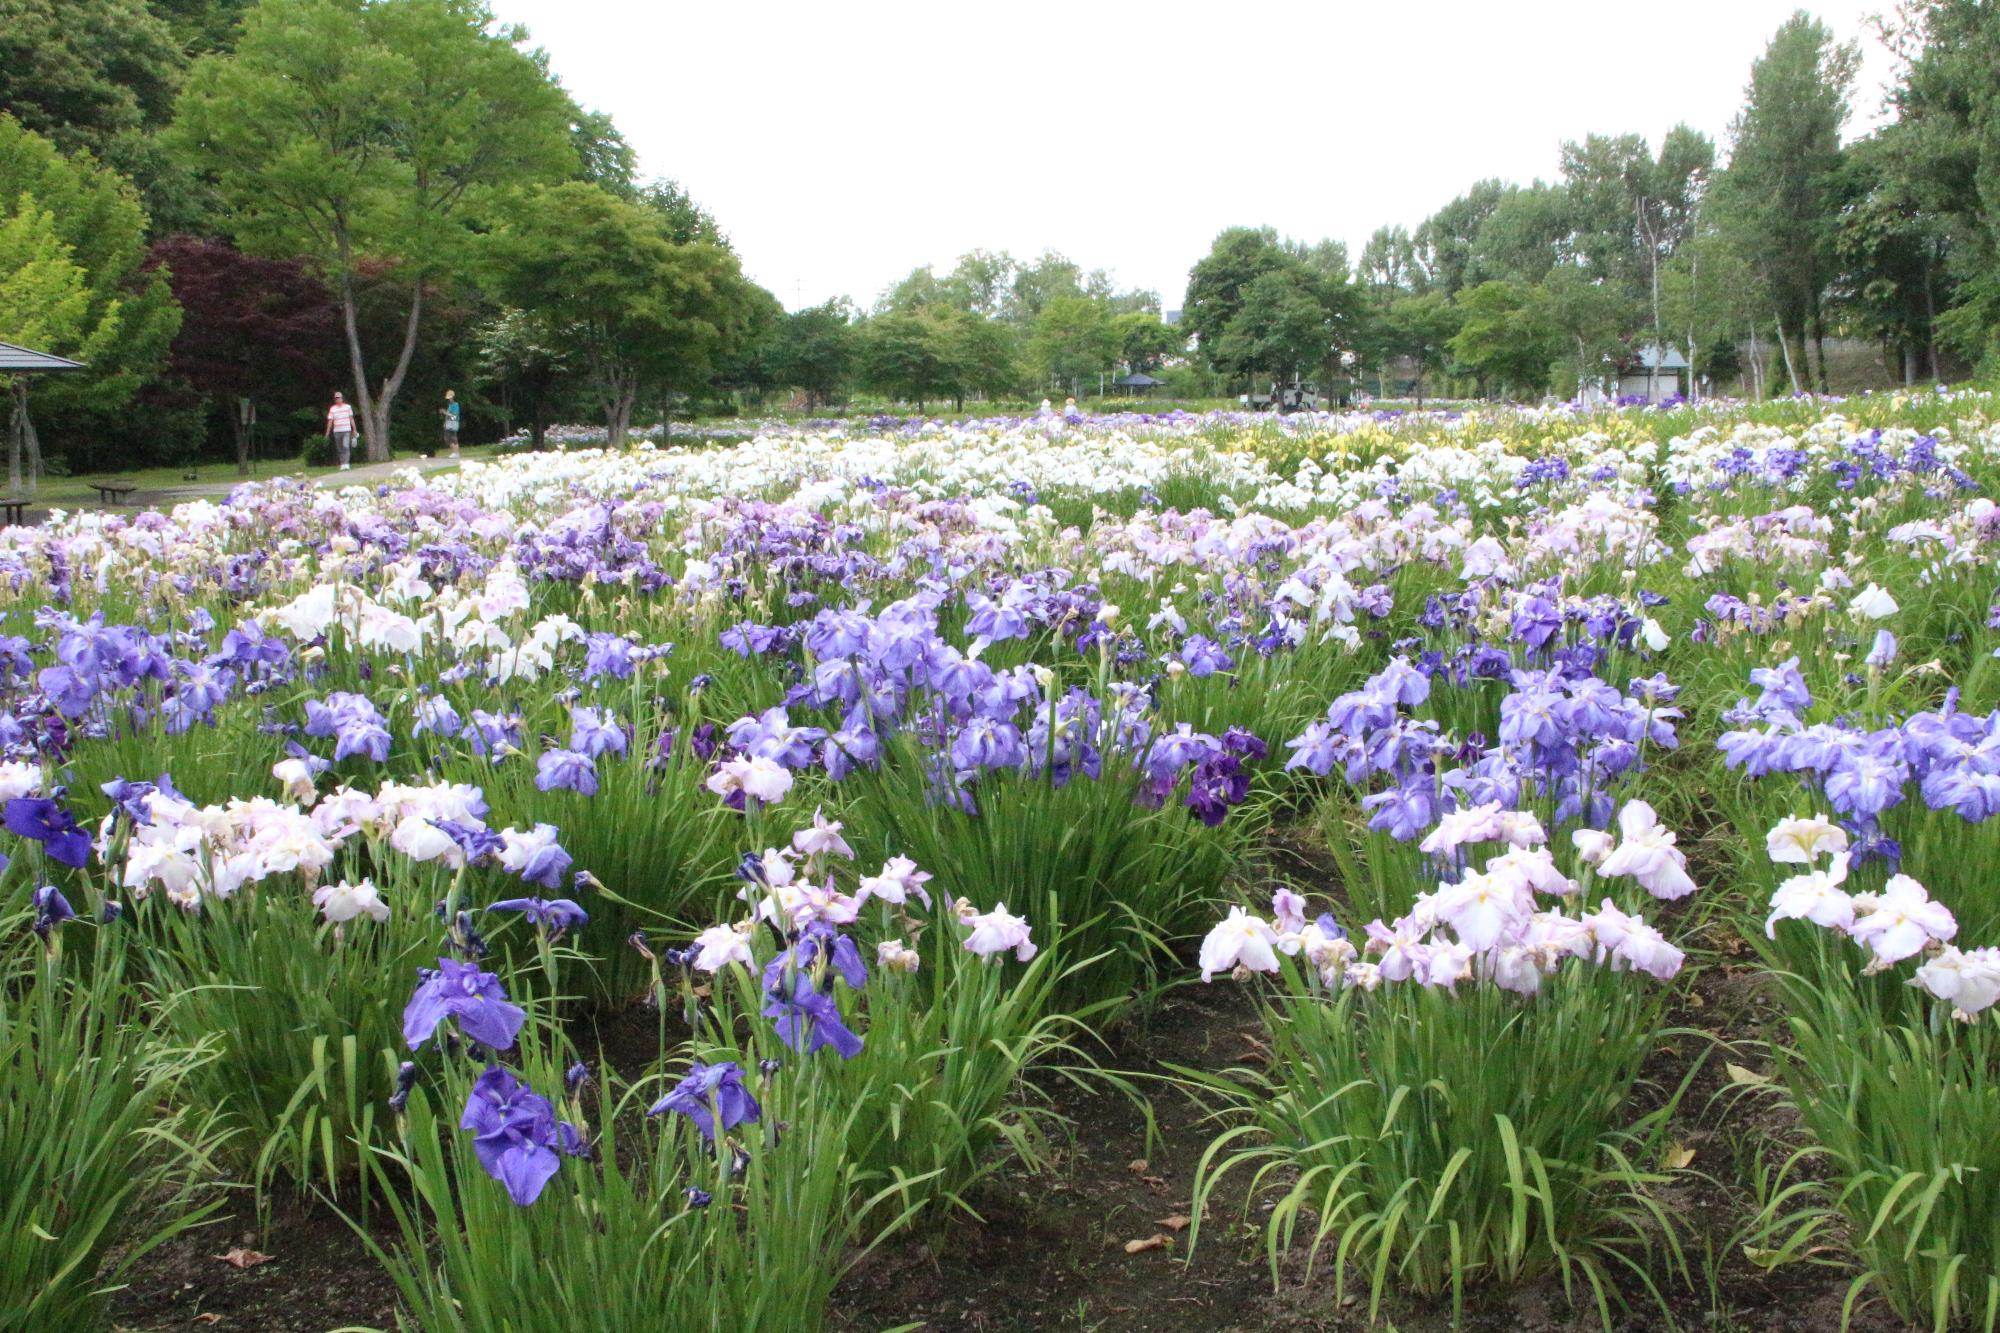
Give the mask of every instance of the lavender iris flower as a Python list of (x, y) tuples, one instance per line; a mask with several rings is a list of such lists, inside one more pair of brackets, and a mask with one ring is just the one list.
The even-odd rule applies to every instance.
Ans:
[(471, 964), (440, 957), (438, 970), (419, 969), (419, 984), (405, 1008), (404, 1037), (413, 1051), (431, 1038), (439, 1024), (448, 1017), (456, 1018), (466, 1037), (498, 1051), (510, 1048), (526, 1018), (524, 1009), (509, 1002), (497, 976)]
[(686, 1115), (712, 1144), (719, 1128), (724, 1133), (741, 1124), (758, 1122), (761, 1116), (761, 1107), (744, 1083), (742, 1069), (732, 1061), (709, 1066), (695, 1060), (690, 1066), (687, 1076), (669, 1093), (650, 1108), (647, 1115), (656, 1116), (670, 1112)]
[(539, 790), (548, 791), (562, 789), (573, 790), (585, 796), (593, 796), (597, 791), (599, 785), (594, 761), (586, 754), (574, 750), (554, 749), (543, 752), (538, 759), (536, 785)]
[(568, 899), (549, 900), (538, 897), (525, 897), (494, 902), (487, 911), (520, 911), (530, 923), (554, 936), (559, 936), (570, 928), (587, 924), (589, 915), (578, 903)]
[(595, 760), (608, 752), (623, 755), (627, 752), (628, 738), (612, 711), (582, 707), (571, 707), (572, 731), (569, 748), (587, 755)]
[(575, 1126), (557, 1120), (552, 1104), (527, 1086), (510, 1071), (496, 1066), (488, 1069), (476, 1080), (467, 1101), (459, 1128), (475, 1132), (474, 1151), (484, 1171), (505, 1186), (514, 1204), (523, 1207), (533, 1204), (560, 1166), (560, 1154), (583, 1156), (587, 1148)]

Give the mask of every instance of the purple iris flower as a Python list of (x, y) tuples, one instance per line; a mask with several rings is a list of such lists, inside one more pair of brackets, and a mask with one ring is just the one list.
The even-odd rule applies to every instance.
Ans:
[(1222, 823), (1229, 810), (1247, 799), (1249, 791), (1249, 775), (1244, 772), (1237, 756), (1225, 752), (1206, 756), (1196, 767), (1184, 802), (1206, 826), (1214, 827)]
[(583, 753), (594, 759), (602, 757), (606, 752), (624, 755), (627, 751), (628, 741), (625, 731), (611, 711), (582, 707), (571, 707), (572, 731), (569, 748)]
[(714, 1142), (718, 1129), (725, 1133), (741, 1124), (759, 1122), (762, 1109), (743, 1081), (743, 1070), (735, 1062), (723, 1062), (712, 1066), (693, 1061), (684, 1079), (669, 1093), (649, 1108), (648, 1116), (656, 1116), (671, 1112), (687, 1116), (710, 1143)]
[(130, 781), (120, 778), (101, 785), (100, 790), (113, 804), (119, 814), (136, 825), (150, 825), (152, 821), (145, 799), (162, 788), (157, 784), (141, 781)]
[(1186, 667), (1189, 675), (1199, 679), (1227, 671), (1233, 667), (1234, 662), (1222, 647), (1207, 637), (1198, 634), (1189, 638), (1181, 649), (1180, 660)]
[(543, 752), (538, 758), (536, 784), (538, 789), (546, 792), (561, 789), (573, 790), (585, 796), (593, 796), (599, 789), (595, 764), (589, 755), (574, 750), (554, 749)]
[(0, 819), (8, 830), (22, 837), (41, 842), (51, 860), (80, 869), (87, 863), (91, 849), (90, 837), (77, 825), (73, 816), (52, 798), (23, 796), (8, 800)]
[(553, 1105), (506, 1069), (494, 1066), (482, 1073), (469, 1094), (459, 1128), (475, 1132), (474, 1151), (484, 1171), (507, 1188), (510, 1198), (519, 1207), (532, 1205), (561, 1165), (558, 1153), (581, 1157), (587, 1149), (577, 1128), (556, 1118)]
[(31, 897), (31, 906), (35, 914), (33, 928), (36, 934), (46, 941), (56, 927), (75, 918), (74, 910), (59, 890), (54, 885), (44, 885), (35, 889)]
[(1225, 752), (1253, 761), (1268, 757), (1269, 748), (1265, 741), (1253, 733), (1243, 728), (1232, 726), (1227, 729), (1222, 738), (1222, 746)]
[(829, 996), (818, 991), (803, 970), (793, 969), (789, 977), (779, 977), (778, 985), (768, 990), (763, 1015), (773, 1019), (777, 1035), (795, 1049), (809, 1054), (829, 1045), (844, 1059), (850, 1059), (863, 1049), (863, 1039), (845, 1026), (837, 1006)]
[(588, 682), (607, 675), (620, 680), (629, 679), (635, 672), (634, 651), (635, 646), (631, 641), (620, 636), (604, 632), (595, 632), (586, 637), (587, 646), (583, 677)]
[(866, 985), (868, 978), (867, 968), (858, 948), (852, 940), (822, 922), (808, 927), (796, 944), (766, 964), (763, 980), (767, 993), (778, 993), (782, 990), (783, 976), (787, 970), (815, 969), (815, 962), (823, 957), (850, 989), (858, 990)]
[(1840, 813), (1861, 818), (1872, 818), (1903, 799), (1903, 788), (1909, 773), (1901, 763), (1870, 754), (1844, 756), (1827, 775), (1825, 789), (1830, 804)]
[(419, 969), (419, 984), (405, 1008), (404, 1037), (413, 1051), (431, 1038), (439, 1024), (448, 1017), (454, 1017), (467, 1037), (495, 1050), (510, 1049), (526, 1017), (524, 1009), (509, 1002), (497, 976), (471, 964), (440, 957), (438, 970)]
[(952, 763), (961, 770), (1016, 768), (1025, 764), (1026, 754), (1018, 729), (1011, 724), (984, 717), (973, 717), (953, 741), (950, 752)]
[(1329, 775), (1339, 758), (1341, 737), (1326, 723), (1316, 721), (1309, 724), (1301, 735), (1287, 742), (1287, 747), (1294, 751), (1284, 766), (1287, 771), (1301, 768), (1320, 776)]
[(52, 706), (66, 718), (80, 718), (89, 708), (98, 690), (90, 678), (67, 665), (56, 665), (44, 669), (38, 673), (37, 684)]
[(519, 911), (532, 924), (555, 937), (574, 927), (578, 927), (588, 923), (588, 913), (578, 903), (568, 899), (549, 900), (538, 897), (526, 897), (495, 902), (488, 907), (487, 911)]
[(561, 845), (553, 841), (555, 831), (552, 825), (536, 825), (537, 835), (547, 828), (550, 840), (544, 843), (532, 842), (525, 844), (528, 848), (515, 873), (523, 882), (550, 889), (559, 888), (573, 866), (573, 859)]
[(498, 857), (504, 845), (501, 837), (482, 825), (456, 819), (448, 820), (430, 819), (429, 824), (446, 833), (463, 850), (468, 864), (483, 865)]
[(463, 729), (463, 720), (448, 699), (438, 696), (423, 698), (416, 706), (412, 734), (419, 735), (429, 731), (447, 738), (456, 737)]
[(1799, 670), (1800, 659), (1795, 656), (1776, 666), (1753, 669), (1750, 673), (1751, 683), (1760, 687), (1762, 692), (1756, 704), (1758, 711), (1767, 712), (1774, 707), (1797, 713), (1808, 709), (1812, 702), (1811, 695)]

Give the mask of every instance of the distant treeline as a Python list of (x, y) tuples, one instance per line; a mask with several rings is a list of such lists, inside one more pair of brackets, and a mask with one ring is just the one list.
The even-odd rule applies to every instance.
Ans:
[(1724, 149), (1683, 125), (1659, 139), (1592, 134), (1564, 146), (1558, 181), (1479, 181), (1415, 228), (1381, 227), (1354, 258), (1340, 242), (1296, 243), (1260, 227), (1226, 230), (1193, 266), (1182, 313), (1051, 251), (1031, 260), (974, 250), (943, 275), (920, 267), (863, 310), (845, 298), (793, 313), (745, 277), (723, 227), (671, 179), (641, 180), (634, 152), (607, 115), (583, 108), (520, 31), (459, 0), (0, 0), (0, 338), (90, 362), (89, 373), (44, 379), (9, 414), (18, 448), (26, 402), (50, 459), (81, 469), (299, 449), (336, 389), (355, 401), (371, 456), (432, 440), (443, 389), (459, 391), (472, 440), (592, 415), (620, 436), (631, 423), (738, 403), (816, 408), (868, 393), (917, 405), (1094, 392), (1140, 374), (1168, 394), (1200, 397), (1305, 377), (1388, 392), (1568, 393), (1647, 346), (1673, 348), (1703, 381), (1760, 393), (1836, 387), (1828, 340), (1866, 340), (1901, 379), (1932, 378), (1995, 359), (2000, 343), (2000, 165), (2000, 8), (1970, 0), (1905, 5), (1883, 31), (1901, 71), (1884, 128), (1843, 147), (1858, 54), (1803, 11), (1781, 27), (1756, 65)]

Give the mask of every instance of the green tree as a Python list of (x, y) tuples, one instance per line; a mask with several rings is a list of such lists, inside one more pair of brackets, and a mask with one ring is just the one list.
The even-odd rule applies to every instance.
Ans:
[[(1086, 278), (1079, 265), (1054, 250), (1046, 250), (1034, 261), (1016, 265), (1003, 310), (1004, 317), (1024, 326), (1031, 324), (1049, 302), (1060, 297), (1072, 297), (1086, 294)], [(1100, 273), (1091, 275), (1101, 281)]]
[(1569, 190), (1537, 181), (1526, 187), (1509, 187), (1496, 198), (1490, 212), (1481, 222), (1469, 246), (1469, 271), (1480, 281), (1495, 279), (1530, 285), (1542, 282), (1556, 266), (1575, 261), (1576, 227)]
[[(1794, 389), (1802, 388), (1800, 366), (1792, 357), (1792, 339), (1797, 338), (1802, 363), (1807, 346), (1821, 347), (1824, 335), (1822, 304), (1832, 265), (1833, 195), (1841, 160), (1840, 135), (1859, 58), (1855, 45), (1836, 43), (1824, 24), (1800, 10), (1783, 24), (1753, 68), (1745, 106), (1732, 125), (1732, 158), (1717, 184), (1715, 202), (1719, 223), (1733, 234), (1733, 244), (1748, 258), (1772, 313), (1779, 343)], [(1827, 388), (1822, 347), (1818, 376), (1821, 389)]]
[(713, 215), (694, 200), (678, 182), (667, 178), (659, 178), (638, 189), (637, 203), (658, 217), (668, 239), (676, 244), (710, 244), (726, 250), (733, 248)]
[(915, 269), (881, 294), (875, 305), (875, 313), (909, 313), (924, 308), (950, 305), (931, 266), (925, 265)]
[[(572, 105), (534, 57), (519, 49), (522, 31), (495, 27), (488, 10), (469, 0), (381, 0), (362, 6), (343, 0), (263, 0), (247, 15), (236, 51), (199, 60), (181, 98), (176, 136), (191, 161), (213, 176), (247, 243), (272, 253), (307, 255), (322, 269), (341, 304), (358, 409), (370, 460), (389, 458), (391, 409), (417, 347), (427, 292), (466, 266), (473, 224), (489, 219), (505, 191), (578, 174), (569, 121)], [(369, 261), (385, 266), (405, 295), (404, 335), (387, 371), (366, 364), (358, 322), (356, 281)]]
[(857, 340), (858, 361), (861, 377), (870, 387), (899, 399), (913, 402), (921, 414), (933, 399), (963, 395), (968, 372), (962, 326), (948, 307), (933, 305), (906, 311), (892, 311), (873, 316), (859, 325)]
[(1431, 283), (1441, 288), (1447, 296), (1455, 296), (1463, 288), (1483, 280), (1475, 265), (1473, 249), (1481, 227), (1510, 187), (1495, 178), (1477, 181), (1465, 194), (1457, 197), (1427, 218), (1413, 235), (1416, 254)]
[(1542, 284), (1532, 289), (1532, 320), (1547, 332), (1550, 361), (1564, 370), (1560, 390), (1571, 393), (1603, 371), (1606, 361), (1622, 358), (1627, 353), (1627, 336), (1639, 317), (1639, 301), (1621, 284), (1593, 279), (1586, 271), (1572, 265), (1554, 269)]
[(1478, 378), (1482, 392), (1492, 390), (1524, 396), (1540, 393), (1546, 387), (1552, 362), (1558, 353), (1553, 332), (1546, 322), (1545, 311), (1531, 287), (1496, 279), (1465, 290), (1457, 298), (1462, 325), (1447, 343), (1451, 356)]
[(959, 369), (961, 387), (958, 402), (962, 408), (964, 392), (976, 392), (990, 399), (1006, 396), (1018, 388), (1023, 375), (1018, 333), (1016, 327), (1001, 319), (983, 317), (971, 311), (954, 311), (952, 321), (955, 330), (953, 356)]
[(178, 35), (141, 0), (0, 0), (0, 110), (51, 140), (65, 154), (85, 151), (150, 185), (163, 169), (149, 135), (168, 120), (186, 65)]
[(1190, 269), (1182, 320), (1206, 357), (1218, 370), (1226, 367), (1217, 357), (1224, 333), (1241, 308), (1245, 289), (1256, 279), (1287, 264), (1288, 259), (1274, 230), (1237, 227), (1220, 232), (1212, 243), (1210, 251)]
[(88, 296), (79, 338), (67, 355), (86, 350), (90, 371), (52, 378), (37, 386), (38, 411), (79, 440), (130, 440), (118, 433), (123, 412), (137, 390), (153, 377), (164, 360), (181, 319), (164, 273), (145, 273), (147, 220), (131, 185), (87, 155), (63, 156), (50, 141), (27, 130), (10, 116), (0, 115), (0, 223), (27, 211), (27, 200), (47, 215), (72, 264), (81, 271)]
[(1265, 375), (1280, 382), (1313, 374), (1327, 363), (1341, 330), (1325, 297), (1323, 282), (1300, 264), (1274, 268), (1245, 284), (1238, 309), (1225, 328), (1212, 358), (1219, 368), (1254, 377)]
[(1392, 300), (1373, 323), (1372, 363), (1381, 368), (1397, 358), (1407, 358), (1416, 372), (1413, 390), (1420, 405), (1424, 398), (1429, 376), (1447, 364), (1450, 340), (1458, 333), (1461, 322), (1460, 310), (1440, 289), (1401, 294)]
[(1377, 229), (1365, 245), (1356, 267), (1358, 282), (1370, 293), (1422, 291), (1428, 284), (1429, 278), (1418, 257), (1416, 246), (1408, 231), (1403, 226), (1386, 226)]
[(976, 249), (959, 257), (952, 271), (937, 284), (936, 297), (948, 304), (983, 318), (996, 318), (1004, 313), (1017, 266), (1006, 251), (994, 252)]
[[(75, 358), (89, 357), (115, 336), (120, 309), (116, 302), (101, 310), (95, 327), (91, 322), (91, 302), (87, 275), (57, 231), (53, 214), (37, 205), (32, 195), (23, 194), (17, 199), (13, 215), (0, 221), (0, 339)], [(28, 411), (28, 376), (10, 377), (9, 484), (17, 494), (21, 488), (23, 455), (27, 455), (30, 478), (38, 478), (42, 468), (39, 440)]]
[(1656, 156), (1640, 136), (1593, 136), (1563, 146), (1563, 167), (1574, 227), (1573, 251), (1592, 275), (1643, 302), (1649, 314), (1653, 343), (1663, 345), (1669, 340), (1664, 319), (1662, 280), (1664, 269), (1693, 237), (1704, 189), (1714, 166), (1714, 146), (1706, 136), (1680, 124), (1666, 135)]
[(1851, 146), (1844, 162), (1848, 206), (1841, 211), (1833, 244), (1839, 267), (1838, 306), (1858, 331), (1874, 336), (1895, 352), (1906, 384), (1913, 383), (1920, 373), (1939, 378), (1939, 316), (1954, 297), (1956, 284), (1950, 265), (1954, 230), (1949, 220), (1927, 207), (1923, 195), (1901, 168), (1903, 141), (1892, 130)]
[(548, 426), (574, 402), (582, 401), (574, 391), (579, 379), (574, 347), (565, 330), (539, 313), (504, 307), (475, 330), (475, 381), (491, 390), (509, 425), (524, 421), (529, 431), (532, 449), (542, 449)]
[(1995, 97), (1995, 70), (2000, 68), (2000, 8), (1980, 0), (1913, 0), (1886, 33), (1907, 67), (1906, 77), (1891, 97), (1899, 118), (1882, 135), (1883, 206), (1903, 216), (1902, 230), (1928, 236), (1940, 252), (1951, 292), (1930, 291), (1927, 303), (1938, 308), (1935, 327), (1940, 338), (1968, 354), (2000, 363), (2000, 98)]
[(196, 55), (231, 49), (235, 44), (244, 13), (254, 4), (254, 0), (150, 0), (150, 8), (166, 20), (175, 33), (182, 48)]
[(576, 181), (536, 189), (519, 202), (490, 241), (486, 258), (492, 286), (507, 302), (547, 320), (569, 347), (603, 413), (612, 447), (622, 447), (640, 396), (697, 389), (747, 347), (760, 302), (733, 254), (711, 243), (675, 244), (656, 212), (621, 200), (599, 187)]
[(853, 374), (857, 350), (852, 307), (843, 297), (788, 314), (777, 330), (771, 355), (776, 381), (804, 391), (808, 408), (823, 407), (841, 400)]
[(579, 164), (578, 179), (597, 185), (622, 198), (637, 201), (643, 192), (637, 181), (637, 153), (607, 113), (573, 107), (570, 115), (569, 138)]
[(1113, 320), (1119, 358), (1134, 372), (1148, 372), (1158, 369), (1165, 360), (1184, 353), (1188, 335), (1184, 328), (1166, 323), (1154, 312), (1140, 311), (1116, 315)]
[(1105, 300), (1078, 294), (1053, 296), (1045, 302), (1031, 323), (1030, 348), (1039, 371), (1069, 387), (1072, 394), (1080, 394), (1083, 381), (1110, 369), (1120, 350), (1119, 332)]

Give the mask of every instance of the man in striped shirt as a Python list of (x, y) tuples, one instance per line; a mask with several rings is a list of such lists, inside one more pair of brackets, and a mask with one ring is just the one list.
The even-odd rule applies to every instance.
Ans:
[(350, 455), (355, 433), (353, 408), (346, 403), (342, 394), (336, 392), (327, 416), (326, 434), (332, 443), (340, 470), (348, 470), (350, 466)]

